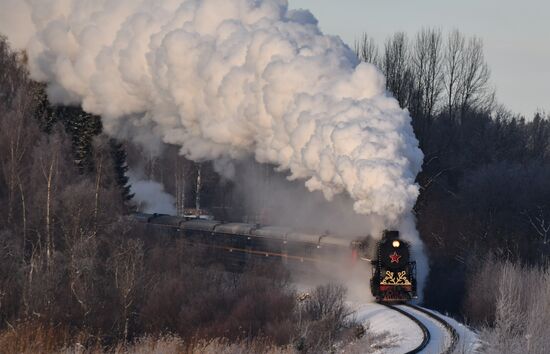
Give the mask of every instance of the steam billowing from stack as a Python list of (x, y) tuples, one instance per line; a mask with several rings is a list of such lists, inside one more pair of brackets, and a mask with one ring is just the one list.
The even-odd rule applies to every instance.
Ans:
[(84, 110), (102, 116), (107, 133), (129, 138), (154, 150), (162, 142), (181, 145), (181, 153), (193, 160), (239, 159), (252, 156), (260, 163), (270, 163), (287, 172), (290, 178), (303, 180), (310, 191), (320, 190), (330, 200), (335, 194), (346, 193), (353, 199), (355, 212), (383, 219), (388, 228), (411, 223), (411, 211), (419, 192), (414, 180), (420, 169), (423, 156), (412, 130), (410, 117), (386, 91), (384, 77), (373, 65), (358, 62), (355, 55), (339, 38), (321, 34), (315, 18), (306, 10), (289, 10), (286, 0), (0, 0), (0, 30), (20, 49), (27, 49), (31, 77), (48, 83), (48, 95), (54, 103), (81, 104)]
[[(102, 116), (107, 130), (114, 134), (126, 134), (147, 145), (158, 139), (181, 146), (182, 153), (192, 159), (239, 158), (252, 153), (259, 162), (268, 162), (290, 172), (290, 177), (304, 179), (309, 190), (321, 190), (327, 198), (345, 191), (354, 199), (357, 213), (382, 215), (392, 222), (411, 210), (418, 194), (414, 179), (421, 165), (422, 156), (411, 128), (410, 118), (385, 91), (384, 78), (374, 66), (357, 63), (354, 53), (337, 38), (324, 35), (320, 32), (312, 15), (305, 11), (288, 11), (286, 1), (216, 0), (195, 1), (171, 0), (102, 0), (92, 2), (81, 0), (26, 1), (27, 14), (33, 20), (32, 32), (19, 42), (27, 49), (32, 77), (49, 83), (48, 93), (54, 102), (81, 103), (85, 110)], [(2, 2), (1, 12), (6, 16), (13, 14), (5, 5), (12, 2)], [(4, 29), (9, 34), (26, 30), (18, 26)]]

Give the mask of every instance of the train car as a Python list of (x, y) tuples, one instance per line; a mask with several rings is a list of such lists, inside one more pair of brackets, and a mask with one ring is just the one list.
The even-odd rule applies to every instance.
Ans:
[[(260, 258), (272, 261), (280, 261), (289, 265), (291, 269), (308, 272), (323, 270), (327, 273), (343, 274), (355, 264), (360, 265), (359, 260), (368, 261), (372, 264), (372, 276), (370, 283), (372, 293), (378, 302), (405, 302), (416, 298), (416, 275), (415, 262), (411, 259), (410, 245), (400, 238), (398, 231), (385, 231), (381, 240), (375, 246), (371, 237), (365, 237), (351, 242), (343, 238), (333, 236), (326, 233), (314, 233), (298, 232), (290, 228), (243, 223), (227, 223), (219, 221), (196, 218), (178, 217), (160, 214), (134, 214), (134, 220), (140, 224), (144, 224), (148, 234), (160, 236), (182, 238), (191, 244), (202, 246), (204, 250), (213, 256), (220, 257), (226, 262), (241, 267), (250, 260)], [(375, 260), (370, 260), (374, 246), (376, 250)]]
[(377, 258), (371, 262), (373, 266), (373, 275), (371, 279), (371, 292), (378, 302), (407, 302), (417, 297), (416, 290), (416, 262), (411, 260), (410, 246), (407, 242), (399, 238), (399, 233), (396, 231), (385, 231), (382, 238), (377, 245)]
[(136, 221), (136, 230), (139, 229), (144, 234), (149, 235), (145, 242), (153, 244), (158, 241), (167, 242), (175, 237), (177, 237), (179, 233), (179, 226), (186, 219), (179, 217), (162, 214), (155, 214), (137, 213), (132, 215), (133, 220)]
[(232, 253), (247, 253), (253, 256), (257, 256), (281, 258), (284, 262), (289, 261), (302, 263), (307, 262), (315, 262), (326, 260), (328, 254), (342, 253), (347, 254), (351, 251), (351, 242), (320, 233), (313, 233), (301, 232), (285, 227), (264, 226), (246, 223), (227, 223), (214, 220), (172, 216), (161, 214), (153, 214), (135, 213), (132, 218), (139, 224), (143, 224), (147, 234), (184, 237), (187, 241), (211, 246), (215, 249), (228, 251)]

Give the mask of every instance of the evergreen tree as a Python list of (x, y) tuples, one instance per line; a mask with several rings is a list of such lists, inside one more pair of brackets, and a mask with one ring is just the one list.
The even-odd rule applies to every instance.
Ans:
[(52, 132), (53, 127), (57, 121), (57, 117), (55, 113), (55, 108), (51, 105), (47, 96), (46, 89), (46, 84), (42, 83), (34, 83), (36, 87), (34, 91), (34, 99), (36, 103), (35, 115), (34, 115), (38, 122), (40, 130), (48, 134)]
[(101, 117), (84, 112), (81, 107), (73, 106), (52, 106), (48, 99), (44, 84), (38, 83), (35, 95), (36, 105), (35, 116), (39, 123), (41, 130), (50, 135), (56, 122), (60, 122), (64, 125), (65, 131), (70, 137), (72, 144), (72, 149), (75, 163), (78, 167), (81, 173), (90, 172), (94, 170), (93, 161), (93, 147), (92, 143), (95, 136), (99, 135), (102, 131)]
[(134, 194), (130, 192), (132, 186), (128, 183), (129, 179), (126, 175), (128, 168), (127, 161), (126, 163), (127, 154), (122, 144), (118, 142), (114, 139), (110, 139), (111, 154), (114, 167), (115, 171), (115, 177), (116, 181), (120, 188), (123, 199), (125, 202), (129, 202), (133, 198)]
[(81, 173), (93, 171), (93, 138), (101, 133), (102, 126), (100, 117), (85, 112), (79, 107), (69, 106), (67, 107), (60, 107), (56, 109), (56, 115), (59, 120), (63, 122), (66, 131), (71, 138), (75, 164), (78, 166)]

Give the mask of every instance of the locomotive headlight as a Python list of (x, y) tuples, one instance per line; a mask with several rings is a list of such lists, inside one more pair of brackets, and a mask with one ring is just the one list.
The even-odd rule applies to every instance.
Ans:
[(394, 240), (392, 243), (392, 245), (394, 248), (398, 248), (400, 246), (400, 242), (398, 240)]

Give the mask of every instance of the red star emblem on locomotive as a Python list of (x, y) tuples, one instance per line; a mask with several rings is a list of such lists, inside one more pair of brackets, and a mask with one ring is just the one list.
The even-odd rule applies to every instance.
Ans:
[(394, 253), (390, 255), (389, 256), (391, 260), (391, 263), (399, 263), (399, 259), (403, 256), (399, 255), (395, 250)]

